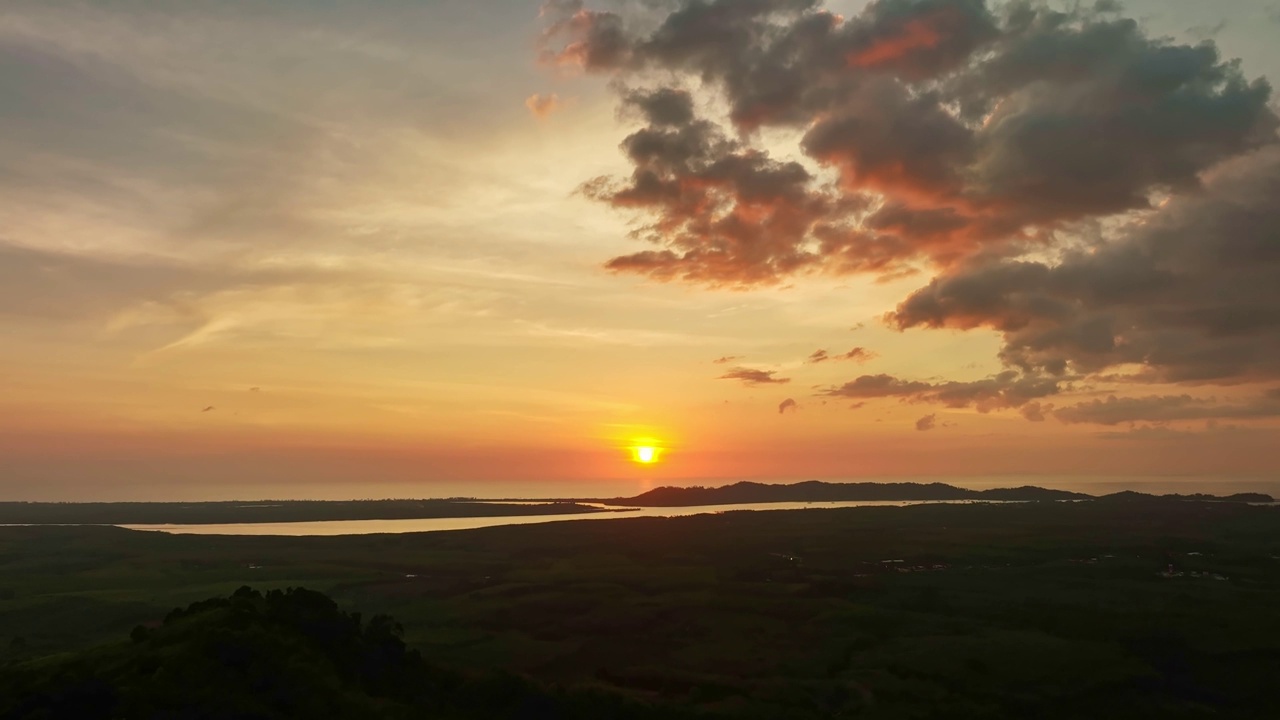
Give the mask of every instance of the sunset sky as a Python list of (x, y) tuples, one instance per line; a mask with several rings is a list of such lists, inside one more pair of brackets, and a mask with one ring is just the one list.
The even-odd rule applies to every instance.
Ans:
[[(632, 0), (628, 1), (356, 0), (4, 0), (0, 27), (0, 500), (619, 495), (663, 484), (795, 479), (1169, 476), (1276, 477), (1280, 468), (1280, 121), (1268, 78), (1280, 79), (1280, 1), (1143, 0), (1051, 3), (968, 0)], [(657, 463), (634, 463), (634, 446), (657, 447)]]

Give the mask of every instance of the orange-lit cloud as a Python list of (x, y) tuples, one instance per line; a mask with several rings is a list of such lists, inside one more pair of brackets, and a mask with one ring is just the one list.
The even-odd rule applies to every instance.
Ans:
[[(772, 286), (809, 274), (871, 274), (888, 283), (919, 273), (934, 277), (885, 317), (891, 328), (994, 329), (1005, 341), (998, 360), (1007, 370), (981, 381), (926, 382), (866, 375), (826, 394), (857, 399), (885, 397), (987, 411), (1016, 408), (1030, 421), (1081, 416), (1084, 410), (1041, 400), (1072, 391), (1074, 381), (1113, 378), (1124, 367), (1130, 383), (1252, 384), (1256, 396), (1280, 379), (1280, 296), (1274, 293), (1275, 257), (1264, 250), (1280, 188), (1279, 118), (1269, 104), (1269, 84), (1249, 78), (1208, 44), (1184, 45), (1158, 37), (1110, 5), (1061, 11), (1030, 4), (1011, 14), (972, 0), (881, 0), (842, 22), (812, 3), (678, 3), (649, 25), (573, 6), (559, 21), (581, 66), (618, 82), (622, 107), (644, 123), (621, 143), (632, 174), (588, 180), (584, 194), (636, 215), (641, 224), (631, 235), (649, 247), (608, 261), (611, 270), (716, 287)], [(762, 127), (799, 132), (799, 160), (781, 160), (756, 140)], [(834, 185), (815, 165), (839, 174)], [(835, 359), (819, 350), (807, 362)], [(1213, 410), (1182, 410), (1196, 418)]]
[(849, 64), (859, 67), (874, 67), (892, 61), (901, 59), (914, 50), (935, 48), (943, 40), (941, 33), (925, 19), (915, 19), (905, 24), (899, 34), (881, 38), (869, 47), (854, 51), (849, 56)]
[(535, 93), (525, 100), (525, 105), (536, 118), (544, 119), (561, 108), (562, 104), (557, 94), (553, 93), (545, 95)]
[[(983, 3), (955, 0), (921, 3), (896, 1), (877, 2), (843, 23), (812, 3), (679, 3), (651, 30), (633, 28), (611, 13), (585, 10), (579, 2), (565, 2), (550, 30), (573, 37), (564, 49), (591, 71), (661, 87), (625, 92), (621, 101), (648, 123), (623, 142), (635, 172), (627, 179), (596, 178), (585, 185), (586, 194), (652, 221), (633, 235), (657, 247), (611, 259), (609, 269), (718, 286), (768, 285), (809, 272), (872, 273), (893, 279), (923, 267), (951, 268), (968, 259), (1013, 253), (1040, 242), (1064, 225), (1147, 207), (1149, 194), (1164, 187), (1194, 187), (1198, 175), (1220, 161), (1273, 141), (1276, 124), (1263, 84), (1254, 85), (1207, 48), (1180, 48), (1179, 82), (1165, 84), (1140, 70), (1168, 61), (1164, 40), (1149, 38), (1141, 24), (1111, 20), (1105, 8), (1054, 15), (1046, 8), (1029, 8), (1015, 20), (1001, 17)], [(804, 163), (777, 161), (745, 133), (729, 133), (724, 126), (740, 131), (766, 127), (805, 129), (798, 148), (811, 161), (838, 170), (842, 182), (833, 189)], [(699, 117), (684, 85), (698, 81), (729, 104), (729, 118)], [(1181, 108), (1185, 122), (1168, 115), (1142, 113), (1151, 103)], [(1063, 70), (1064, 54), (1092, 59), (1075, 72)], [(1131, 78), (1142, 87), (1119, 87), (1121, 77)], [(1035, 50), (1046, 45), (1064, 49), (1055, 55)], [(1182, 87), (1196, 96), (1184, 104)], [(945, 91), (933, 88), (946, 75)]]

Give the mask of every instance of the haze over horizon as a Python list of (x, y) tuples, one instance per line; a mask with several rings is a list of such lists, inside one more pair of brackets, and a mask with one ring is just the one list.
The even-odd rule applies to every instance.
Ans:
[(962, 0), (622, 0), (329, 2), (9, 0), (0, 14), (0, 456), (0, 500), (618, 496), (670, 484), (923, 478), (967, 486), (1148, 482), (1151, 488), (1259, 489), (1280, 479), (1280, 122), (1270, 82), (1280, 77), (1280, 4), (1274, 0), (1041, 2)]

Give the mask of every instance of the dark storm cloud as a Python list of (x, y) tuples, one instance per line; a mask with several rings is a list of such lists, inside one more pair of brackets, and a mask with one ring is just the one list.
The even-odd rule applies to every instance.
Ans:
[[(550, 58), (632, 83), (657, 85), (657, 90), (624, 90), (623, 100), (648, 122), (623, 144), (636, 170), (628, 182), (593, 181), (591, 195), (654, 220), (639, 236), (656, 248), (611, 261), (611, 269), (716, 285), (769, 284), (787, 275), (812, 271), (896, 274), (923, 260), (948, 268), (986, 249), (1040, 241), (1065, 224), (1148, 207), (1155, 192), (1195, 193), (1199, 174), (1223, 160), (1276, 140), (1269, 85), (1248, 80), (1236, 64), (1223, 61), (1212, 42), (1184, 46), (1157, 38), (1107, 4), (1065, 13), (1031, 2), (986, 3), (981, 0), (879, 0), (847, 20), (828, 12), (815, 0), (687, 0), (656, 11), (604, 12), (561, 1), (548, 6)], [(801, 164), (773, 160), (754, 144), (754, 130), (765, 127), (805, 129), (799, 148), (810, 160), (839, 172), (839, 187), (828, 187)], [(679, 86), (695, 83), (714, 89), (727, 104), (733, 140), (717, 121), (696, 119), (692, 102)]]
[(741, 381), (745, 386), (752, 386), (774, 384), (785, 384), (790, 382), (790, 378), (782, 378), (776, 377), (776, 371), (767, 371), (745, 368), (734, 368), (718, 378)]

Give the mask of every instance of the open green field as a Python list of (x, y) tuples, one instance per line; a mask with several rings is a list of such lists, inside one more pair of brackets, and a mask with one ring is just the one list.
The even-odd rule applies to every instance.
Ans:
[(251, 585), (260, 590), (300, 585), (325, 592), (347, 609), (393, 615), (404, 627), (406, 641), (434, 662), (462, 668), (499, 668), (548, 682), (601, 685), (635, 697), (738, 717), (1280, 717), (1280, 702), (1271, 689), (1280, 661), (1280, 507), (1148, 499), (1057, 503), (833, 509), (555, 523), (440, 533), (309, 538), (180, 536), (91, 527), (0, 528), (0, 658), (9, 663), (123, 639), (136, 624), (156, 623), (175, 607)]

